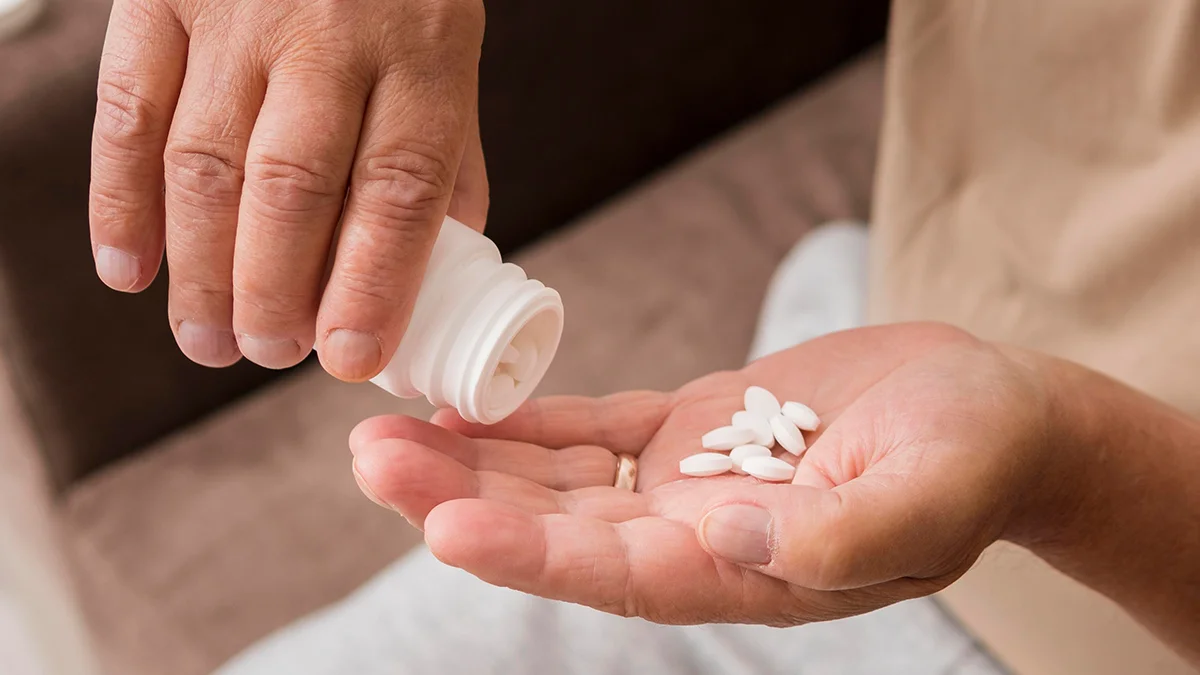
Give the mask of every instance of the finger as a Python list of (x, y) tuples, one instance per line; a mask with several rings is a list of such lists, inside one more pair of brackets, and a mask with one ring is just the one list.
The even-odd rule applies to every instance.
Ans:
[(494, 426), (472, 424), (462, 420), (453, 410), (439, 411), (433, 418), (434, 423), (471, 437), (517, 440), (553, 448), (560, 448), (578, 445), (596, 445), (617, 453), (639, 454), (661, 427), (671, 408), (671, 395), (661, 392), (637, 391), (622, 393), (600, 398), (565, 396), (543, 398), (530, 401), (508, 418)]
[(417, 527), (422, 527), (426, 515), (439, 504), (456, 499), (479, 498), (510, 505), (535, 514), (570, 513), (608, 520), (622, 520), (647, 515), (646, 499), (627, 490), (593, 486), (567, 491), (554, 490), (517, 474), (487, 470), (475, 471), (440, 453), (410, 441), (384, 440), (367, 445), (355, 455), (354, 468), (364, 492), (376, 502), (399, 512)]
[(233, 332), (233, 263), (238, 207), (242, 188), (247, 144), (265, 87), (265, 77), (254, 65), (250, 56), (223, 43), (211, 48), (197, 40), (188, 59), (188, 71), (180, 97), (179, 112), (171, 129), (165, 155), (167, 256), (170, 273), (169, 317), (178, 343), (183, 353), (196, 362), (213, 368), (231, 365), (242, 357)]
[(164, 3), (148, 3), (125, 0), (114, 4), (101, 61), (93, 139), (89, 215), (93, 251), (98, 277), (114, 290), (135, 292), (144, 289), (155, 277), (162, 258), (164, 237), (163, 170), (163, 151), (183, 76), (188, 44), (187, 35)]
[(617, 460), (611, 452), (596, 446), (577, 446), (556, 450), (516, 441), (470, 439), (448, 430), (417, 420), (400, 416), (369, 419), (351, 433), (351, 450), (356, 457), (371, 447), (398, 441), (410, 441), (443, 455), (471, 470), (509, 473), (556, 490), (568, 490), (592, 486), (611, 486), (614, 480)]
[(437, 506), (425, 520), (426, 541), (432, 553), (445, 563), (465, 570), (490, 583), (549, 598), (585, 605), (622, 616), (637, 616), (666, 623), (699, 623), (713, 621), (776, 621), (794, 602), (782, 582), (759, 575), (745, 576), (732, 566), (715, 561), (698, 544), (691, 526), (649, 516), (617, 523), (572, 515), (554, 514), (537, 516), (511, 506), (479, 500), (457, 500)]
[(468, 133), (467, 142), (455, 181), (454, 188), (448, 209), (449, 216), (480, 232), (484, 232), (490, 201), (490, 190), (476, 104), (476, 111), (472, 118), (471, 126)]
[(304, 66), (289, 65), (276, 68), (271, 74), (266, 96), (251, 138), (246, 163), (247, 175), (240, 208), (234, 268), (234, 327), (242, 352), (252, 361), (268, 368), (285, 368), (298, 364), (314, 345), (316, 316), (334, 230), (345, 199), (345, 192), (369, 85), (365, 79)]
[(703, 546), (717, 557), (808, 589), (837, 590), (860, 588), (907, 578), (934, 579), (967, 567), (971, 562), (946, 542), (958, 542), (961, 528), (970, 526), (938, 499), (904, 484), (904, 480), (894, 476), (864, 476), (829, 491), (796, 485), (750, 485), (720, 496), (705, 508), (696, 532)]
[(323, 366), (333, 375), (347, 381), (363, 381), (377, 374), (395, 351), (406, 326), (433, 246), (445, 216), (470, 127), (477, 71), (477, 47), (429, 50), (428, 57), (415, 56), (405, 63), (405, 71), (393, 70), (382, 74), (367, 108), (330, 278), (322, 297), (318, 319), (318, 350)]

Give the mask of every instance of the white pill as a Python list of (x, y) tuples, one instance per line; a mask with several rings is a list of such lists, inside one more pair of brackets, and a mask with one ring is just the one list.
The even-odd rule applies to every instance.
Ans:
[(732, 471), (738, 474), (745, 475), (746, 473), (742, 468), (743, 462), (752, 457), (771, 457), (772, 453), (769, 449), (761, 445), (751, 444), (737, 446), (731, 451), (729, 456), (733, 464)]
[(754, 433), (748, 429), (732, 426), (725, 426), (710, 431), (702, 436), (701, 443), (705, 449), (726, 451), (743, 444), (751, 443), (754, 439)]
[(774, 436), (782, 447), (790, 453), (797, 456), (802, 455), (806, 449), (806, 444), (803, 436), (799, 429), (787, 418), (780, 414), (771, 418), (770, 423)]
[(751, 386), (744, 393), (744, 407), (746, 411), (768, 419), (780, 413), (781, 407), (777, 398), (769, 391), (761, 387)]
[(734, 414), (732, 418), (732, 426), (749, 429), (754, 433), (753, 443), (769, 448), (774, 446), (775, 440), (769, 422), (769, 418), (762, 417), (744, 410)]
[(685, 475), (695, 477), (708, 477), (726, 473), (732, 469), (733, 463), (729, 456), (721, 453), (702, 453), (690, 456), (680, 461), (680, 472)]
[(524, 345), (519, 351), (519, 358), (513, 363), (508, 365), (508, 372), (519, 382), (526, 380), (532, 375), (537, 363), (538, 357), (538, 350), (532, 345)]
[(507, 373), (499, 372), (493, 376), (490, 387), (490, 396), (501, 405), (515, 395), (516, 383), (513, 377)]
[(797, 402), (790, 401), (783, 404), (781, 409), (781, 413), (796, 425), (798, 429), (809, 431), (814, 431), (820, 426), (820, 420), (816, 413), (808, 406)]
[(500, 358), (500, 364), (510, 364), (517, 363), (521, 356), (521, 352), (517, 348), (510, 344), (505, 347)]
[(742, 466), (743, 471), (752, 476), (761, 480), (772, 482), (784, 482), (789, 481), (793, 478), (795, 471), (794, 467), (784, 460), (773, 457), (752, 457), (745, 460)]

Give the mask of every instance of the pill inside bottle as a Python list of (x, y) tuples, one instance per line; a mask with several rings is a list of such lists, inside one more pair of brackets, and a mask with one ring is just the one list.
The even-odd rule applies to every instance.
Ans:
[(433, 249), (406, 333), (385, 369), (371, 381), (396, 396), (407, 398), (425, 396), (434, 406), (455, 408), (466, 421), (493, 425), (509, 416), (532, 394), (554, 358), (563, 330), (563, 305), (558, 292), (529, 277), (518, 265), (504, 262), (492, 240), (451, 218), (445, 219)]

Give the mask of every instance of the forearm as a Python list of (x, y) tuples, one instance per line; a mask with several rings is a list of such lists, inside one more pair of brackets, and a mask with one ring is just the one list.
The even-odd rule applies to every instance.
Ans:
[(1091, 371), (1058, 361), (1038, 359), (1053, 394), (1055, 418), (1047, 434), (1052, 459), (1047, 463), (1034, 525), (1013, 537), (1063, 572), (1113, 599), (1187, 658), (1200, 664), (1200, 423), (1163, 404)]

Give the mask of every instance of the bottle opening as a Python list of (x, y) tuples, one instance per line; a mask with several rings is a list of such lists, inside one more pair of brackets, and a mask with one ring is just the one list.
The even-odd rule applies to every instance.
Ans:
[(544, 376), (554, 358), (562, 328), (562, 314), (555, 306), (541, 307), (516, 332), (509, 341), (502, 346), (485, 394), (484, 416), (490, 420), (499, 421), (511, 414), (531, 395)]

